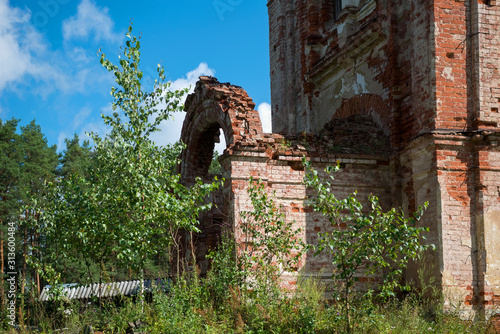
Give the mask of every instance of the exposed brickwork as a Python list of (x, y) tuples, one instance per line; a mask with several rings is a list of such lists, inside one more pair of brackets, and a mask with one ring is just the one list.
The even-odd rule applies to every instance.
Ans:
[[(474, 311), (489, 315), (500, 301), (500, 96), (500, 5), (491, 0), (360, 0), (358, 8), (346, 8), (335, 18), (331, 0), (269, 0), (271, 101), (275, 134), (263, 134), (254, 103), (241, 88), (203, 77), (186, 103), (188, 112), (181, 137), (187, 144), (181, 168), (186, 184), (197, 176), (206, 177), (214, 140), (221, 128), (226, 138), (227, 148), (222, 158), (226, 182), (219, 197), (223, 211), (218, 219), (234, 227), (238, 239), (239, 211), (251, 209), (246, 189), (249, 176), (261, 178), (269, 191), (275, 191), (290, 220), (305, 231), (302, 237), (309, 243), (317, 242), (317, 233), (330, 229), (328, 222), (304, 203), (308, 191), (302, 184), (303, 171), (300, 160), (305, 155), (318, 169), (341, 160), (341, 171), (336, 178), (336, 190), (340, 196), (358, 189), (360, 199), (374, 192), (386, 207), (400, 207), (410, 213), (427, 200), (430, 204), (420, 224), (430, 227), (429, 242), (437, 246), (436, 252), (427, 254), (429, 275), (434, 275), (449, 305), (459, 303), (465, 312)], [(309, 273), (316, 273), (322, 268), (329, 277), (330, 261), (325, 255), (314, 258), (309, 254), (300, 265)], [(296, 278), (293, 273), (286, 273), (283, 285), (292, 287)], [(415, 278), (416, 266), (407, 272), (407, 279)], [(211, 241), (201, 238), (206, 250)], [(372, 278), (360, 277), (370, 283)]]
[(359, 94), (344, 102), (342, 104), (336, 112), (334, 116), (335, 119), (345, 118), (354, 115), (370, 115), (373, 119), (384, 132), (386, 136), (389, 136), (391, 125), (391, 114), (387, 105), (380, 96), (369, 94)]
[[(333, 119), (346, 119), (353, 115), (371, 115), (375, 123), (391, 138), (391, 203), (412, 211), (425, 200), (431, 203), (422, 222), (430, 227), (432, 234), (429, 240), (439, 246), (434, 258), (436, 274), (446, 295), (474, 308), (489, 307), (500, 292), (500, 255), (500, 251), (492, 239), (500, 237), (498, 146), (500, 90), (500, 36), (498, 29), (500, 22), (500, 8), (495, 1), (470, 0), (360, 1), (359, 8), (343, 11), (337, 20), (333, 17), (332, 1), (282, 1), (270, 0), (268, 4), (270, 16), (272, 100), (274, 127), (280, 131), (324, 133), (323, 128), (335, 128)], [(337, 143), (345, 133), (337, 130)]]
[(328, 151), (336, 153), (361, 154), (376, 154), (389, 157), (392, 153), (389, 137), (384, 132), (374, 121), (370, 115), (355, 114), (351, 116), (343, 118), (334, 118), (331, 122), (327, 123), (321, 133), (321, 140), (323, 144)]
[[(220, 225), (234, 226), (237, 240), (242, 243), (240, 211), (253, 209), (247, 193), (249, 176), (263, 180), (269, 192), (275, 192), (277, 201), (283, 208), (287, 219), (295, 221), (295, 226), (304, 230), (302, 238), (309, 243), (316, 243), (318, 231), (328, 231), (331, 227), (327, 220), (321, 215), (312, 211), (305, 201), (307, 191), (302, 181), (305, 174), (301, 159), (305, 156), (312, 161), (314, 167), (321, 170), (327, 166), (340, 162), (341, 170), (336, 176), (335, 189), (340, 196), (346, 196), (357, 189), (360, 199), (365, 199), (371, 194), (377, 194), (385, 208), (391, 207), (390, 174), (391, 167), (388, 160), (387, 150), (390, 146), (387, 139), (385, 154), (351, 154), (331, 151), (326, 143), (330, 137), (325, 135), (320, 137), (310, 134), (304, 134), (284, 136), (277, 134), (263, 134), (261, 130), (248, 132), (231, 140), (227, 133), (240, 134), (241, 130), (237, 122), (232, 122), (232, 127), (224, 127), (227, 118), (235, 111), (219, 101), (231, 99), (234, 105), (244, 105), (247, 100), (246, 94), (241, 94), (239, 87), (224, 84), (225, 87), (221, 94), (220, 85), (215, 79), (202, 78), (198, 83), (194, 94), (189, 96), (187, 101), (187, 115), (184, 125), (182, 138), (188, 144), (183, 153), (181, 173), (185, 183), (191, 183), (194, 176), (206, 177), (209, 163), (197, 163), (196, 159), (206, 151), (213, 150), (212, 136), (219, 127), (224, 129), (227, 147), (220, 161), (224, 169), (225, 182), (222, 191), (212, 201), (218, 204), (218, 209), (212, 211), (200, 218), (202, 233), (186, 236), (183, 242), (188, 246), (185, 256), (190, 257), (192, 247), (196, 248), (197, 263), (202, 271), (206, 270), (207, 263), (204, 257), (210, 249), (216, 246)], [(314, 257), (309, 253), (302, 261), (298, 269), (303, 268), (310, 274), (317, 274), (323, 270), (326, 279), (330, 281), (331, 263), (326, 255)], [(384, 133), (369, 115), (355, 116), (363, 120), (352, 121), (383, 137)], [(288, 288), (292, 288), (296, 282), (296, 273), (286, 273), (283, 277), (283, 285)], [(362, 140), (362, 132), (355, 139), (351, 134), (344, 136), (344, 141)], [(246, 110), (245, 115), (254, 121), (256, 110)], [(339, 136), (332, 133), (331, 138), (338, 140)], [(257, 120), (254, 124), (261, 125)]]
[(181, 170), (185, 182), (189, 183), (194, 182), (194, 176), (205, 177), (212, 158), (214, 143), (218, 140), (221, 129), (228, 145), (244, 140), (254, 135), (262, 134), (262, 127), (258, 112), (254, 110), (255, 104), (242, 88), (225, 83), (219, 83), (214, 77), (201, 77), (195, 88), (195, 92), (186, 99), (186, 107), (187, 113), (181, 134), (181, 141), (186, 144), (186, 148), (183, 152)]
[[(318, 138), (310, 138), (309, 144), (299, 139), (267, 136), (269, 137), (258, 138), (254, 144), (238, 145), (228, 150), (222, 159), (226, 167), (226, 182), (231, 184), (233, 198), (232, 221), (235, 225), (236, 236), (240, 243), (244, 241), (239, 228), (241, 220), (238, 212), (252, 210), (251, 203), (247, 193), (249, 175), (263, 180), (269, 192), (275, 192), (277, 202), (283, 205), (287, 220), (294, 220), (296, 228), (304, 229), (302, 237), (307, 243), (316, 244), (318, 237), (318, 232), (325, 232), (331, 230), (331, 226), (324, 216), (315, 212), (307, 205), (306, 198), (308, 191), (302, 182), (304, 175), (301, 159), (305, 155), (312, 161), (313, 167), (322, 171), (326, 166), (335, 164), (339, 161), (342, 169), (335, 177), (334, 189), (339, 196), (346, 196), (356, 190), (360, 199), (365, 199), (371, 194), (378, 195), (382, 203), (386, 208), (390, 207), (390, 167), (385, 157), (326, 153), (321, 150), (310, 150), (317, 143), (322, 143)], [(315, 257), (310, 252), (301, 262), (299, 268), (303, 268), (304, 275), (316, 275), (322, 272), (326, 280), (330, 280), (333, 268), (327, 254)], [(283, 277), (285, 287), (292, 287), (296, 279), (296, 273), (285, 273)], [(288, 143), (284, 148), (283, 143), (283, 138)], [(319, 174), (325, 177), (324, 173)]]

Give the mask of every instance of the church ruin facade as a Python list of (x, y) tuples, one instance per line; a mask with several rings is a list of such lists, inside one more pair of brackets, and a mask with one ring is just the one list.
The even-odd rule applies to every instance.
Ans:
[[(214, 226), (225, 223), (238, 229), (240, 211), (251, 209), (247, 189), (249, 176), (261, 179), (284, 207), (287, 218), (304, 230), (303, 240), (315, 244), (318, 232), (327, 231), (330, 225), (321, 215), (312, 211), (305, 201), (307, 190), (303, 184), (304, 169), (300, 160), (306, 156), (317, 170), (340, 162), (341, 171), (336, 174), (335, 189), (341, 197), (357, 190), (359, 199), (376, 194), (384, 208), (402, 207), (407, 214), (428, 200), (429, 204), (421, 223), (431, 229), (427, 240), (437, 247), (427, 258), (444, 296), (471, 310), (493, 309), (500, 301), (500, 83), (500, 5), (491, 0), (269, 0), (271, 100), (274, 134), (264, 134), (254, 103), (242, 88), (219, 82), (214, 78), (202, 76), (186, 102), (186, 115), (181, 138), (187, 146), (183, 153), (181, 171), (184, 182), (188, 184), (196, 177), (209, 178), (208, 169), (214, 146), (221, 134), (225, 137), (227, 148), (220, 159), (226, 180), (222, 191), (213, 198), (221, 209), (210, 212), (202, 220), (203, 232), (196, 237), (201, 250), (199, 262), (206, 266), (202, 254), (215, 243)], [(317, 274), (322, 269), (327, 280), (331, 264), (327, 257), (307, 255), (299, 265), (305, 273)], [(287, 273), (283, 284), (294, 286), (297, 273)]]

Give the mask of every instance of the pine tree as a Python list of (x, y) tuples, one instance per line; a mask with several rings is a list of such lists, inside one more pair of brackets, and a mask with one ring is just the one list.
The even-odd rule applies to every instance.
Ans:
[(33, 120), (26, 126), (21, 128), (21, 138), (24, 154), (22, 168), (22, 180), (21, 184), (26, 195), (22, 198), (24, 203), (28, 204), (31, 199), (35, 196), (39, 196), (45, 182), (55, 179), (56, 169), (59, 163), (55, 145), (49, 147), (46, 138), (43, 134), (39, 125)]
[(19, 200), (20, 196), (20, 187), (22, 159), (24, 155), (19, 135), (16, 132), (19, 120), (13, 118), (5, 122), (0, 119), (0, 224), (0, 255), (1, 259), (0, 288), (0, 305), (4, 305), (6, 301), (4, 287), (4, 242), (7, 225), (19, 211), (21, 204)]
[(83, 141), (82, 145), (80, 145), (80, 140), (78, 135), (75, 133), (73, 139), (65, 139), (66, 148), (60, 155), (60, 163), (61, 163), (58, 174), (63, 177), (70, 175), (76, 175), (84, 177), (88, 176), (88, 171), (90, 166), (92, 154), (91, 148), (88, 140)]
[[(23, 154), (21, 168), (21, 176), (19, 184), (20, 194), (19, 200), (27, 207), (32, 206), (35, 201), (39, 201), (42, 197), (46, 182), (50, 182), (55, 179), (56, 169), (59, 163), (55, 145), (49, 147), (47, 140), (41, 130), (40, 126), (33, 119), (26, 127), (21, 127), (20, 144), (23, 149)], [(40, 239), (42, 236), (41, 230), (33, 228), (33, 221), (39, 220), (39, 216), (36, 212), (29, 210), (24, 210), (23, 222), (19, 226), (18, 237), (22, 238), (21, 246), (18, 250), (22, 250), (21, 264), (21, 293), (24, 293), (26, 280), (26, 259), (28, 255), (28, 242), (30, 247), (40, 244)], [(36, 284), (38, 295), (41, 288), (41, 282), (37, 271), (33, 269), (32, 278)], [(40, 257), (43, 255), (39, 252), (34, 255)], [(45, 245), (46, 248), (52, 245)]]

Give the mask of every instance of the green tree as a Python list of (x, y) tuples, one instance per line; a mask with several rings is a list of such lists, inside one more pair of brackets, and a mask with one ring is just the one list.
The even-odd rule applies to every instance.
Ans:
[(222, 175), (223, 170), (221, 165), (220, 164), (219, 160), (218, 160), (220, 156), (218, 152), (214, 150), (211, 163), (208, 170), (209, 174), (214, 175)]
[(320, 212), (326, 216), (332, 225), (332, 231), (318, 234), (320, 238), (316, 250), (315, 256), (322, 252), (327, 252), (330, 256), (335, 269), (334, 278), (342, 283), (343, 291), (339, 297), (344, 305), (347, 332), (351, 332), (352, 326), (351, 315), (353, 298), (355, 294), (354, 284), (361, 274), (369, 276), (382, 275), (382, 279), (379, 296), (383, 298), (392, 297), (397, 288), (405, 288), (401, 283), (403, 272), (410, 260), (418, 259), (424, 250), (433, 246), (421, 244), (421, 240), (425, 238), (424, 233), (428, 232), (428, 228), (416, 226), (428, 204), (421, 205), (411, 217), (406, 217), (402, 210), (392, 209), (386, 212), (383, 211), (376, 196), (371, 195), (368, 200), (370, 205), (366, 210), (358, 200), (355, 192), (343, 199), (338, 199), (332, 191), (333, 174), (339, 170), (339, 166), (327, 167), (325, 170), (331, 181), (320, 179), (317, 171), (312, 168), (311, 163), (303, 159), (307, 171), (303, 182), (314, 190), (314, 195), (310, 196), (310, 201), (315, 211)]
[[(59, 155), (59, 164), (57, 172), (58, 177), (68, 180), (72, 178), (81, 177), (85, 179), (88, 178), (91, 165), (91, 161), (93, 153), (89, 140), (81, 141), (78, 135), (74, 134), (73, 138), (67, 138), (64, 140), (65, 144), (65, 149)], [(53, 264), (57, 264), (56, 271), (61, 273), (61, 278), (63, 282), (74, 283), (82, 283), (87, 281), (83, 277), (94, 277), (99, 271), (99, 264), (90, 261), (80, 254), (77, 258), (71, 258), (59, 257)]]
[(65, 139), (66, 148), (59, 156), (61, 164), (58, 173), (60, 176), (65, 177), (69, 175), (78, 175), (83, 177), (87, 176), (91, 161), (92, 153), (89, 141), (85, 140), (81, 145), (79, 135), (75, 134), (72, 139)]
[(21, 128), (21, 140), (23, 147), (23, 151), (24, 155), (22, 163), (22, 186), (25, 193), (28, 193), (24, 198), (24, 202), (28, 203), (30, 199), (35, 196), (39, 196), (43, 190), (45, 182), (54, 179), (58, 162), (58, 157), (56, 151), (56, 145), (49, 147), (48, 142), (41, 130), (40, 126), (33, 120), (26, 126)]
[(18, 213), (21, 203), (19, 199), (21, 195), (19, 186), (21, 178), (21, 173), (22, 159), (24, 155), (21, 143), (20, 136), (16, 133), (19, 120), (12, 118), (11, 120), (3, 121), (0, 118), (0, 220), (1, 224), (0, 229), (0, 254), (1, 258), (0, 287), (0, 305), (5, 305), (4, 278), (5, 267), (4, 262), (4, 237), (6, 234), (7, 225)]
[[(22, 192), (20, 198), (23, 204), (28, 207), (32, 205), (34, 200), (39, 200), (43, 198), (45, 183), (54, 181), (58, 164), (58, 158), (55, 145), (49, 147), (47, 139), (41, 130), (41, 128), (34, 119), (27, 125), (21, 128), (21, 133), (20, 137), (23, 148), (23, 156), (21, 170), (21, 176), (20, 188)], [(21, 297), (25, 292), (25, 288), (27, 280), (27, 269), (28, 243), (39, 246), (44, 250), (37, 252), (31, 254), (41, 259), (44, 253), (52, 246), (43, 242), (43, 234), (39, 230), (31, 228), (30, 221), (37, 221), (39, 218), (39, 214), (31, 210), (24, 210), (23, 215), (23, 220), (19, 222), (17, 235), (21, 241), (18, 250), (21, 254), (21, 261), (16, 262), (21, 264), (19, 270), (21, 274), (20, 285)], [(32, 270), (30, 282), (34, 283), (32, 291), (40, 292), (41, 284), (38, 272)], [(19, 311), (19, 319), (23, 321), (23, 315), (24, 303), (21, 303)]]
[[(31, 210), (20, 212), (21, 205), (29, 205), (32, 198), (40, 198), (44, 182), (48, 180), (53, 180), (55, 176), (55, 170), (58, 163), (55, 146), (48, 147), (47, 140), (34, 120), (27, 125), (20, 128), (20, 134), (17, 133), (18, 120), (12, 119), (6, 122), (0, 121), (0, 148), (2, 152), (0, 168), (0, 219), (2, 226), (0, 233), (0, 250), (2, 261), (2, 273), (1, 292), (2, 302), (5, 301), (3, 290), (3, 279), (5, 255), (4, 250), (5, 232), (6, 224), (10, 224), (9, 236), (14, 236), (19, 247), (15, 247), (17, 261), (15, 270), (11, 267), (9, 271), (18, 271), (22, 274), (19, 285), (21, 296), (25, 291), (25, 286), (27, 271), (26, 257), (28, 253), (27, 244), (38, 242), (38, 235), (31, 230), (25, 223), (28, 219), (37, 219)], [(31, 281), (36, 281), (36, 275), (33, 275)]]
[(243, 243), (238, 252), (238, 261), (246, 280), (254, 281), (249, 285), (252, 290), (265, 296), (271, 297), (271, 293), (276, 292), (279, 285), (279, 279), (282, 274), (287, 271), (291, 272), (296, 270), (303, 253), (305, 246), (300, 237), (303, 230), (294, 228), (294, 221), (287, 220), (282, 207), (275, 202), (275, 193), (269, 194), (265, 191), (265, 186), (260, 179), (255, 181), (252, 176), (249, 181), (248, 193), (253, 207), (253, 211), (241, 211), (241, 228), (243, 236)]
[(218, 184), (204, 184), (200, 180), (190, 188), (183, 186), (180, 181), (180, 175), (174, 173), (179, 162), (178, 157), (183, 146), (179, 143), (164, 147), (156, 146), (150, 138), (151, 134), (159, 130), (160, 123), (170, 117), (172, 113), (182, 109), (181, 99), (187, 90), (173, 91), (168, 90), (170, 85), (165, 79), (163, 66), (158, 67), (159, 78), (151, 92), (145, 91), (141, 84), (143, 73), (139, 68), (140, 56), (140, 40), (131, 35), (131, 26), (123, 53), (119, 58), (119, 65), (115, 65), (101, 53), (101, 64), (115, 76), (117, 87), (111, 88), (111, 94), (114, 98), (113, 107), (114, 113), (110, 116), (102, 116), (106, 125), (111, 127), (111, 133), (103, 138), (92, 132), (95, 153), (87, 177), (77, 176), (61, 179), (54, 183), (40, 210), (44, 212), (45, 232), (52, 243), (57, 243), (61, 255), (73, 257), (82, 252), (85, 258), (103, 266), (107, 258), (114, 256), (125, 266), (142, 273), (148, 259), (160, 252), (165, 252), (172, 243), (172, 234), (178, 229), (197, 231), (197, 217), (199, 212), (209, 208), (211, 204), (204, 201), (209, 192), (217, 188)]

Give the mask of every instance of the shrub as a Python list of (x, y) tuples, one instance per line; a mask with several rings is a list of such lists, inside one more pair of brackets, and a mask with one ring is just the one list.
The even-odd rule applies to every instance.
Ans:
[[(310, 162), (303, 159), (307, 172), (303, 182), (314, 190), (314, 195), (309, 200), (315, 211), (320, 212), (326, 216), (333, 227), (331, 232), (320, 233), (319, 243), (316, 247), (316, 255), (322, 252), (329, 253), (335, 269), (334, 278), (342, 283), (338, 298), (342, 303), (346, 321), (346, 331), (351, 333), (351, 315), (359, 316), (360, 312), (372, 313), (372, 308), (363, 302), (359, 304), (360, 298), (352, 299), (356, 292), (353, 285), (361, 273), (370, 277), (379, 276), (383, 273), (378, 296), (384, 299), (395, 296), (395, 289), (407, 287), (400, 284), (403, 271), (411, 259), (417, 259), (422, 252), (431, 246), (421, 244), (420, 240), (426, 237), (422, 234), (429, 230), (424, 227), (419, 227), (415, 224), (420, 218), (428, 204), (421, 205), (411, 217), (406, 218), (402, 210), (392, 209), (386, 212), (383, 211), (376, 196), (369, 196), (370, 207), (366, 211), (356, 197), (356, 192), (343, 199), (338, 199), (331, 190), (332, 184), (329, 180), (323, 181), (318, 177), (318, 172), (312, 168)], [(333, 181), (333, 174), (339, 170), (339, 165), (324, 169)], [(373, 291), (369, 290), (360, 300), (370, 300)]]

